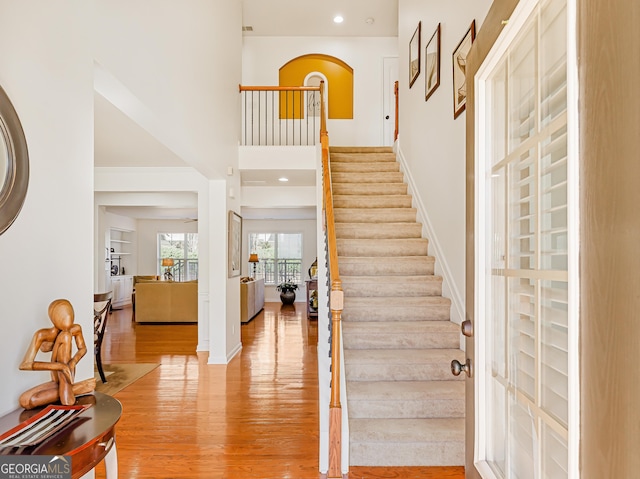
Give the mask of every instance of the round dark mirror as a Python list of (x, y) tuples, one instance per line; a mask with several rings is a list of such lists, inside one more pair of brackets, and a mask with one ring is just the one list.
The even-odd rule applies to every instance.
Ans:
[(17, 114), (5, 91), (0, 86), (0, 234), (4, 233), (14, 221), (20, 212), (25, 199), (28, 185), (29, 171), (28, 151), (23, 130)]

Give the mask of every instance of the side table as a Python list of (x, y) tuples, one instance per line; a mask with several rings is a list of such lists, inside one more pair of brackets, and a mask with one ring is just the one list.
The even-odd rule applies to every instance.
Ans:
[[(84, 405), (88, 404), (92, 406), (83, 412), (69, 424), (52, 436), (35, 446), (17, 449), (1, 449), (0, 454), (7, 455), (60, 455), (72, 456), (72, 479), (78, 479), (91, 470), (104, 458), (107, 479), (117, 479), (118, 475), (116, 446), (115, 439), (115, 426), (122, 414), (122, 405), (118, 400), (110, 396), (97, 392), (92, 394), (78, 397), (76, 403)], [(28, 411), (20, 408), (0, 417), (0, 432), (8, 431), (38, 413), (43, 408), (38, 408)]]
[(317, 290), (318, 286), (317, 283), (317, 279), (306, 280), (306, 299), (307, 319), (317, 319), (318, 315), (317, 309), (311, 307), (310, 301), (310, 297), (312, 292)]

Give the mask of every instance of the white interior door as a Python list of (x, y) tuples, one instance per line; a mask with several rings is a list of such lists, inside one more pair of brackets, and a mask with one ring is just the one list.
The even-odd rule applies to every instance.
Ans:
[(522, 0), (505, 30), (476, 76), (477, 107), (476, 194), (476, 370), (476, 425), (475, 464), (483, 478), (557, 479), (578, 477), (577, 454), (579, 391), (577, 375), (577, 278), (578, 241), (577, 216), (577, 179), (569, 146), (572, 131), (567, 110), (567, 0)]
[(398, 79), (398, 57), (385, 57), (383, 60), (383, 146), (392, 146), (394, 143), (395, 119), (396, 121), (394, 84)]

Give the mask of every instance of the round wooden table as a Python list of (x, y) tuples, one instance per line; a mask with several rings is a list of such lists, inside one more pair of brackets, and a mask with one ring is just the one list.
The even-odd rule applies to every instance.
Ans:
[[(19, 449), (11, 448), (0, 449), (0, 455), (49, 455), (72, 456), (72, 479), (78, 479), (91, 470), (104, 458), (107, 479), (117, 478), (117, 456), (115, 438), (115, 426), (122, 414), (122, 405), (118, 400), (110, 396), (97, 392), (88, 395), (77, 397), (76, 405), (92, 405), (69, 424), (52, 436), (37, 445)], [(18, 409), (0, 417), (0, 433), (10, 430), (41, 411), (43, 407), (30, 410)]]

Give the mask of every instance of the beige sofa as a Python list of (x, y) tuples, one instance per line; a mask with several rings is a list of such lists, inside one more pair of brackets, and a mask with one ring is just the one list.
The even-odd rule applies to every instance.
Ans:
[(136, 282), (135, 289), (135, 321), (140, 323), (151, 322), (198, 322), (198, 281), (188, 282), (178, 282), (141, 280)]
[(264, 308), (264, 279), (260, 278), (261, 279), (246, 281), (241, 281), (240, 285), (241, 289), (241, 323), (247, 323)]

